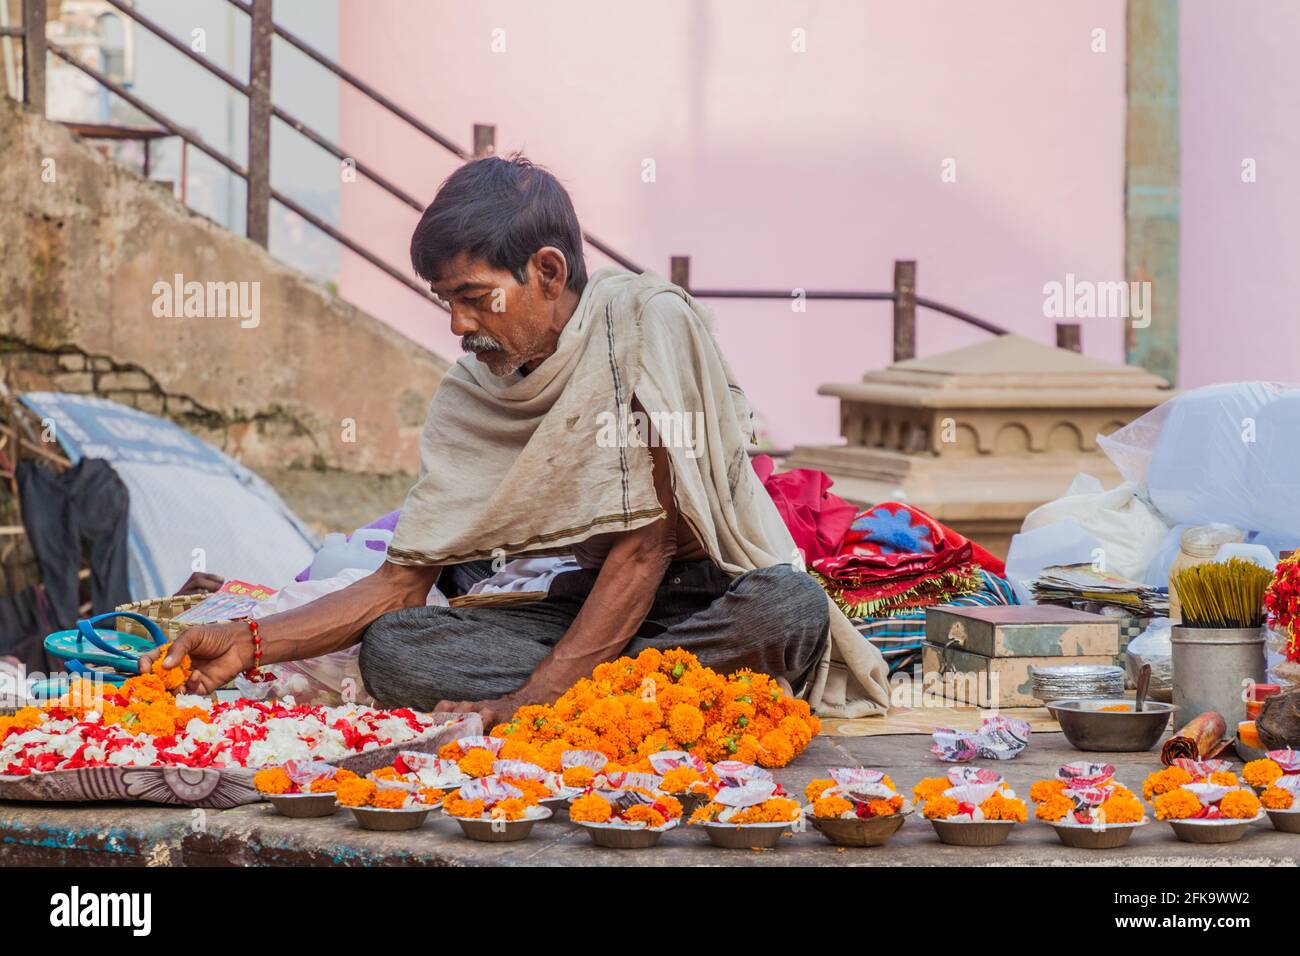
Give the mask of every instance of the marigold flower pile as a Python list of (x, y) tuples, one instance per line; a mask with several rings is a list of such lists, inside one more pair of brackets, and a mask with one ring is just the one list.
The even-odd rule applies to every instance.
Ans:
[[(633, 658), (625, 657), (597, 666), (590, 677), (578, 681), (553, 704), (521, 707), (510, 720), (491, 729), (492, 736), (506, 741), (497, 756), (525, 760), (558, 772), (560, 755), (566, 750), (598, 751), (608, 757), (612, 769), (652, 772), (647, 757), (662, 750), (684, 750), (708, 764), (730, 759), (772, 768), (786, 766), (805, 748), (821, 727), (806, 702), (786, 695), (771, 677), (747, 670), (725, 677), (700, 664), (692, 654), (680, 649), (663, 652), (650, 648)], [(586, 773), (575, 769), (566, 785), (581, 786)], [(486, 763), (481, 755), (463, 754), (476, 762), (469, 769), (482, 770)]]
[(259, 768), (296, 760), (334, 760), (417, 738), (442, 723), (444, 718), (403, 709), (384, 711), (358, 705), (333, 708), (295, 705), (291, 698), (266, 702), (241, 699), (230, 703), (172, 693), (184, 686), (189, 674), (188, 656), (175, 668), (161, 667), (162, 654), (149, 673), (127, 679), (121, 686), (76, 679), (63, 697), (38, 707), (24, 707), (11, 717), (0, 717), (0, 774), (19, 775), (96, 767), (181, 766), (195, 768)]
[(1288, 661), (1300, 662), (1300, 550), (1287, 558), (1279, 561), (1274, 570), (1274, 579), (1265, 593), (1263, 603), (1271, 626), (1288, 637), (1285, 652)]
[(1029, 798), (1036, 804), (1035, 817), (1049, 823), (1058, 823), (1069, 820), (1085, 825), (1139, 823), (1145, 819), (1145, 808), (1134, 793), (1113, 779), (1114, 765), (1078, 762), (1062, 766), (1055, 778), (1038, 780), (1030, 787)]
[(913, 787), (913, 794), (922, 804), (922, 813), (925, 818), (963, 822), (1000, 821), (1025, 822), (1028, 816), (1027, 808), (1001, 776), (995, 772), (969, 766), (953, 767), (945, 777), (925, 778)]

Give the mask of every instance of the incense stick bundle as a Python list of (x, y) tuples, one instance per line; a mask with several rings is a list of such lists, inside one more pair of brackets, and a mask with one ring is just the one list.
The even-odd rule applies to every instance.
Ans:
[(1210, 562), (1181, 569), (1171, 574), (1171, 584), (1177, 591), (1181, 607), (1183, 626), (1205, 628), (1258, 628), (1265, 622), (1263, 596), (1273, 577), (1272, 572), (1247, 560), (1233, 558), (1224, 562)]

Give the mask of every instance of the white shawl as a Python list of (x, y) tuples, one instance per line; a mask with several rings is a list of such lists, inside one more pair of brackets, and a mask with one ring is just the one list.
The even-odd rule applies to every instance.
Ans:
[[(651, 460), (631, 408), (635, 396), (670, 456), (677, 505), (713, 561), (732, 575), (780, 563), (802, 564), (796, 545), (749, 462), (745, 447), (752, 439), (751, 411), (713, 337), (711, 320), (702, 307), (679, 288), (655, 276), (604, 268), (591, 278), (553, 353), (529, 374), (499, 378), (473, 356), (462, 358), (445, 376), (433, 400), (421, 440), (421, 476), (407, 498), (388, 554), (391, 561), (407, 564), (450, 564), (491, 557), (560, 551), (593, 535), (636, 528), (663, 517), (653, 485)], [(887, 668), (879, 652), (862, 637), (830, 600), (831, 641), (808, 694), (820, 715), (853, 717), (882, 712), (888, 704)]]

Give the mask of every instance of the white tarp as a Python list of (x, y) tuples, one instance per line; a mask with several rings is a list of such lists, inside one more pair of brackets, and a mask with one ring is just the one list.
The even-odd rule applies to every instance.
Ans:
[(74, 463), (86, 457), (110, 461), (129, 491), (129, 568), (131, 592), (135, 600), (170, 594), (180, 587), (195, 569), (277, 588), (290, 582), (298, 571), (311, 562), (316, 545), (310, 532), (265, 481), (246, 467), (172, 423), (102, 398), (58, 393), (34, 392), (21, 396), (21, 401), (54, 427), (57, 440)]

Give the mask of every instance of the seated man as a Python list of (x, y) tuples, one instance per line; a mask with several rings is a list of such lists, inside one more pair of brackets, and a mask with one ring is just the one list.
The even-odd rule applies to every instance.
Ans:
[[(684, 648), (721, 673), (747, 668), (773, 675), (797, 692), (825, 683), (831, 631), (855, 640), (857, 692), (876, 710), (886, 702), (883, 662), (800, 566), (792, 539), (750, 465), (751, 414), (700, 308), (683, 290), (653, 276), (606, 268), (588, 279), (581, 231), (569, 197), (554, 176), (524, 160), (492, 157), (467, 163), (448, 179), (422, 217), (410, 242), (414, 269), (450, 309), (451, 327), (468, 355), (450, 369), (435, 394), (421, 441), (421, 475), (405, 503), (386, 562), (377, 572), (306, 606), (263, 619), (258, 627), (262, 664), (318, 656), (361, 642), (360, 667), (367, 690), (383, 705), (443, 711), (479, 711), (488, 728), (526, 703), (548, 703), (603, 661), (649, 648)], [(425, 605), (426, 594), (435, 582), (449, 588), (476, 563), (516, 554), (572, 552), (582, 569), (557, 576), (545, 600), (521, 605), (459, 609)], [(254, 636), (245, 622), (190, 628), (168, 655), (189, 654), (195, 663), (190, 689), (209, 693), (255, 663)]]

